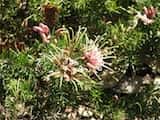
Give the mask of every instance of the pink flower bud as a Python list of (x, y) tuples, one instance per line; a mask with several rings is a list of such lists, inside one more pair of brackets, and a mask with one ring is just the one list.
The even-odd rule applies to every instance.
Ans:
[(47, 25), (46, 25), (42, 23), (40, 23), (39, 26), (33, 26), (33, 31), (38, 32), (40, 35), (44, 43), (49, 43), (50, 41), (51, 36), (50, 35), (50, 31)]
[(152, 19), (153, 18), (156, 16), (157, 12), (156, 8), (155, 8), (152, 6), (148, 8), (144, 7), (144, 13), (147, 17), (148, 18)]

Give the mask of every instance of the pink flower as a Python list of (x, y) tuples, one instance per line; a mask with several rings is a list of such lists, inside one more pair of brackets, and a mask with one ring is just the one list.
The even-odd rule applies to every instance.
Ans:
[(33, 29), (34, 31), (39, 33), (43, 41), (43, 42), (48, 43), (50, 42), (50, 38), (51, 38), (50, 34), (50, 30), (49, 30), (48, 26), (42, 23), (40, 23), (39, 26), (34, 26)]
[(101, 53), (100, 49), (99, 51), (97, 47), (94, 48), (88, 51), (84, 52), (84, 54), (83, 59), (86, 60), (87, 63), (86, 64), (88, 68), (95, 72), (97, 71), (95, 70), (101, 70), (104, 65), (103, 56)]
[(98, 79), (102, 79), (98, 76), (97, 71), (101, 71), (103, 69), (101, 68), (106, 68), (107, 70), (114, 71), (110, 67), (112, 63), (108, 61), (108, 62), (103, 60), (105, 60), (115, 58), (115, 56), (112, 56), (112, 48), (102, 46), (106, 44), (99, 45), (99, 43), (100, 43), (102, 39), (101, 39), (98, 35), (94, 41), (91, 39), (86, 39), (86, 43), (83, 49), (81, 50), (83, 50), (83, 54), (82, 58), (87, 67), (89, 71), (89, 72), (93, 72), (98, 78)]
[(136, 17), (142, 21), (144, 21), (142, 22), (146, 25), (151, 24), (155, 21), (152, 19), (156, 16), (157, 12), (157, 10), (153, 7), (148, 8), (144, 7), (144, 14), (142, 15), (139, 11), (136, 16)]
[(155, 9), (152, 5), (150, 8), (148, 8), (144, 7), (144, 13), (147, 17), (147, 18), (151, 19), (155, 17), (157, 13), (156, 7)]

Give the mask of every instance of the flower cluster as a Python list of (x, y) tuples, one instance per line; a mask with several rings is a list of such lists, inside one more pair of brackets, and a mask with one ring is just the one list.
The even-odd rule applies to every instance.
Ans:
[[(54, 77), (63, 79), (67, 81), (74, 80), (79, 80), (83, 78), (81, 77), (89, 77), (92, 73), (96, 75), (99, 80), (100, 78), (97, 73), (97, 71), (101, 71), (103, 67), (104, 68), (107, 68), (108, 70), (112, 70), (110, 67), (111, 64), (109, 59), (107, 63), (105, 60), (106, 59), (114, 58), (114, 56), (111, 56), (110, 52), (105, 50), (106, 46), (105, 48), (103, 43), (100, 47), (99, 44), (101, 41), (101, 37), (96, 37), (96, 40), (89, 39), (87, 35), (86, 34), (86, 29), (83, 28), (84, 31), (80, 31), (82, 30), (82, 28), (75, 34), (72, 33), (72, 37), (70, 37), (70, 35), (69, 31), (65, 28), (61, 28), (56, 31), (55, 34), (58, 38), (61, 34), (65, 33), (68, 37), (66, 37), (62, 40), (70, 41), (66, 44), (69, 44), (63, 48), (59, 48), (58, 46), (55, 46), (56, 51), (58, 51), (58, 53), (57, 54), (53, 56), (53, 62), (56, 67), (55, 71), (52, 74), (51, 72), (51, 76), (55, 76)], [(85, 42), (81, 43), (79, 39), (83, 39), (84, 37)], [(76, 50), (79, 49), (78, 51)], [(76, 41), (75, 39), (76, 37)], [(77, 47), (78, 45), (78, 49)], [(103, 46), (103, 50), (102, 48)]]
[(52, 73), (48, 76), (54, 76), (54, 77), (63, 79), (67, 81), (74, 80), (76, 80), (76, 75), (78, 72), (78, 67), (77, 69), (78, 63), (78, 62), (63, 54), (64, 55), (57, 54), (59, 55), (54, 56), (53, 61), (53, 62), (56, 66), (56, 68), (57, 68), (55, 72)]
[(51, 36), (50, 35), (50, 31), (47, 25), (46, 25), (42, 23), (40, 23), (39, 26), (33, 26), (33, 29), (34, 31), (39, 33), (41, 37), (43, 42), (45, 43), (49, 43), (50, 41)]

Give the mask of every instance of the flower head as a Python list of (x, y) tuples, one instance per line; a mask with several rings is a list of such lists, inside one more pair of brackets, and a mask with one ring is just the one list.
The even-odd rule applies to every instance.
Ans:
[(157, 10), (153, 7), (148, 8), (144, 7), (144, 14), (141, 14), (139, 11), (136, 16), (136, 17), (142, 21), (144, 21), (142, 22), (146, 25), (152, 24), (154, 21), (154, 19), (153, 19), (156, 15), (157, 14)]
[(57, 78), (63, 79), (67, 81), (73, 80), (77, 80), (76, 75), (77, 77), (78, 71), (78, 61), (75, 60), (71, 58), (64, 53), (64, 50), (63, 52), (58, 54), (54, 56), (53, 57), (53, 62), (56, 66), (56, 71), (52, 72), (49, 76), (53, 76)]
[(63, 73), (63, 76), (66, 81), (73, 80), (74, 80), (74, 76), (76, 75), (77, 71), (76, 67), (78, 63), (78, 62), (70, 58), (68, 58), (68, 60), (67, 58), (61, 66), (61, 69)]
[(92, 70), (94, 71), (98, 70), (101, 70), (104, 65), (103, 56), (101, 53), (100, 49), (99, 51), (97, 47), (96, 47), (92, 49), (84, 52), (84, 59), (86, 62), (87, 67)]
[(39, 33), (43, 41), (43, 42), (48, 43), (50, 42), (50, 38), (51, 38), (50, 34), (50, 30), (49, 30), (48, 26), (42, 23), (40, 23), (39, 26), (34, 26), (33, 29), (34, 31)]
[(152, 6), (148, 8), (144, 7), (144, 13), (147, 17), (147, 18), (151, 19), (155, 17), (157, 13), (156, 7), (155, 9), (153, 6)]
[(83, 56), (82, 58), (85, 62), (88, 69), (94, 73), (95, 73), (96, 75), (97, 71), (101, 71), (103, 67), (108, 69), (111, 70), (113, 70), (108, 66), (112, 65), (109, 63), (104, 61), (105, 59), (110, 58), (114, 58), (114, 56), (109, 56), (110, 52), (106, 52), (105, 49), (101, 49), (101, 45), (100, 48), (97, 43), (96, 45), (97, 40), (93, 41), (94, 40), (88, 40), (88, 42), (87, 42), (83, 52)]

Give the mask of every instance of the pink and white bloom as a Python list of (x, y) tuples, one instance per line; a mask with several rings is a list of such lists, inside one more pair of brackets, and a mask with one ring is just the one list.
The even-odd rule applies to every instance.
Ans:
[(34, 31), (39, 33), (44, 43), (49, 43), (50, 41), (51, 36), (50, 35), (50, 31), (47, 25), (46, 25), (42, 23), (40, 23), (39, 26), (34, 26), (33, 29)]
[(136, 16), (136, 17), (142, 21), (143, 21), (144, 25), (148, 25), (153, 23), (154, 21), (154, 19), (153, 19), (156, 15), (157, 14), (157, 10), (153, 7), (148, 8), (144, 7), (144, 14), (141, 14), (139, 11)]
[(97, 72), (97, 71), (101, 71), (103, 67), (108, 69), (109, 70), (113, 71), (110, 67), (111, 63), (103, 61), (106, 59), (111, 59), (116, 57), (112, 56), (111, 56), (110, 52), (105, 49), (100, 48), (103, 46), (99, 46), (98, 43), (99, 42), (101, 41), (97, 39), (95, 41), (91, 40), (87, 39), (89, 40), (86, 40), (86, 46), (85, 46), (83, 51), (83, 55), (82, 59), (83, 59), (88, 69), (91, 71), (98, 77)]
[(93, 71), (100, 70), (101, 70), (104, 65), (103, 56), (101, 53), (100, 49), (99, 51), (97, 47), (94, 48), (88, 51), (84, 52), (84, 56), (83, 57), (86, 62), (87, 67)]
[(155, 21), (153, 19), (149, 19), (145, 14), (143, 16), (139, 11), (138, 14), (135, 16), (142, 21), (143, 21), (144, 25), (148, 25), (153, 23)]

